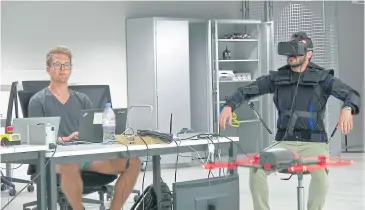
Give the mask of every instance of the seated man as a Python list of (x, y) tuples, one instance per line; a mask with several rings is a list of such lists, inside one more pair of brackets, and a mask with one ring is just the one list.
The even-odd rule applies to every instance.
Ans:
[[(46, 59), (47, 71), (50, 76), (50, 86), (36, 93), (30, 100), (29, 105), (29, 117), (43, 117), (60, 116), (61, 120), (58, 135), (59, 141), (69, 141), (78, 137), (78, 119), (81, 110), (92, 108), (92, 104), (89, 98), (85, 94), (73, 91), (68, 88), (68, 80), (71, 74), (72, 68), (72, 54), (68, 48), (60, 46), (53, 49), (48, 53)], [(80, 164), (66, 164), (57, 166), (57, 172), (61, 178), (61, 188), (73, 209), (74, 210), (83, 210), (82, 198), (83, 186), (80, 171), (84, 170), (106, 174), (113, 174), (120, 175), (115, 186), (115, 191), (110, 209), (113, 210), (120, 210), (131, 192), (136, 182), (140, 169), (141, 161), (137, 158), (133, 158), (129, 160), (128, 168), (126, 159), (120, 159), (97, 161)]]

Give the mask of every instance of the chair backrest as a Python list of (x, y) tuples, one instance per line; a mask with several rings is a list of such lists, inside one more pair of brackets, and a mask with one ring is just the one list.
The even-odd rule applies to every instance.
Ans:
[(111, 98), (110, 89), (108, 85), (72, 85), (74, 86), (69, 86), (69, 88), (75, 91), (80, 92), (85, 94), (89, 97), (93, 104), (93, 108), (96, 109), (104, 109), (106, 103), (112, 103)]
[(50, 81), (48, 80), (33, 80), (31, 81), (23, 81), (19, 82), (20, 87), (19, 85), (17, 92), (18, 97), (24, 119), (28, 117), (28, 108), (29, 102), (32, 96), (39, 91), (49, 86)]
[[(94, 109), (104, 109), (106, 103), (112, 103), (111, 100), (110, 89), (108, 85), (76, 85), (68, 87), (72, 90), (86, 94), (90, 99), (92, 101)], [(35, 83), (39, 81), (28, 81), (28, 85), (24, 86), (24, 81), (23, 83), (23, 90), (18, 90), (18, 95), (20, 104), (24, 119), (28, 117), (28, 108), (29, 102), (32, 96), (40, 90), (48, 86), (48, 85), (45, 86), (43, 85), (48, 84), (41, 80), (39, 84)]]
[(21, 81), (21, 85), (23, 90), (30, 91), (38, 91), (43, 89), (48, 86), (49, 86), (50, 82), (49, 80), (39, 80), (37, 81)]
[(29, 102), (32, 96), (38, 92), (39, 91), (32, 90), (34, 91), (21, 90), (19, 92), (18, 90), (18, 95), (21, 108), (23, 115), (24, 118), (27, 118), (28, 116), (28, 110)]

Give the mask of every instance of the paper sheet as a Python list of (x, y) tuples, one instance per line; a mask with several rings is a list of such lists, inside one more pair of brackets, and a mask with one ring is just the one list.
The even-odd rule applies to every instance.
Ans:
[(94, 113), (93, 124), (102, 124), (102, 119), (103, 113)]

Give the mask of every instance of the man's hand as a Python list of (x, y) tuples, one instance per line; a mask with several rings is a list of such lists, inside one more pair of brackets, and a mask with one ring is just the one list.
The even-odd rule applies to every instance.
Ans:
[(226, 129), (225, 128), (225, 127), (227, 120), (230, 125), (232, 124), (232, 108), (228, 106), (225, 106), (222, 111), (219, 118), (219, 123), (221, 127), (222, 130)]
[(71, 141), (78, 138), (79, 132), (75, 131), (77, 132), (74, 132), (70, 135), (66, 137), (59, 137), (58, 140), (62, 142), (66, 142)]
[(349, 133), (353, 128), (353, 120), (352, 111), (348, 109), (342, 109), (340, 115), (339, 123), (337, 128), (340, 129), (341, 129), (342, 133), (343, 134), (345, 135)]

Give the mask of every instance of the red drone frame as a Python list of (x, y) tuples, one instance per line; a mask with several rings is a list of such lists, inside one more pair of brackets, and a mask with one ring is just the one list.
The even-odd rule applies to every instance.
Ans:
[[(234, 169), (239, 167), (261, 168), (267, 171), (284, 171), (295, 174), (298, 173), (304, 173), (313, 171), (326, 169), (330, 167), (335, 167), (348, 166), (353, 164), (353, 160), (346, 160), (339, 157), (334, 157), (321, 155), (319, 156), (303, 158), (301, 159), (296, 153), (292, 152), (293, 158), (289, 158), (285, 160), (282, 158), (278, 157), (283, 150), (279, 151), (279, 153), (276, 151), (272, 151), (268, 150), (267, 153), (271, 154), (271, 161), (266, 153), (262, 153), (259, 155), (255, 155), (246, 157), (240, 160), (237, 160), (233, 162), (222, 162), (208, 163), (202, 166), (205, 169), (210, 170), (220, 168)], [(264, 160), (260, 161), (260, 156), (264, 156)]]

